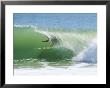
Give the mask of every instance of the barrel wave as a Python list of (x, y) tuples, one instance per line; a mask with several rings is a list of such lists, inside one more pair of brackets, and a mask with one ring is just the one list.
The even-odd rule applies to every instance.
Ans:
[[(96, 63), (97, 57), (96, 57), (97, 52), (96, 39), (96, 31), (94, 30), (82, 30), (84, 31), (78, 30), (73, 30), (67, 31), (63, 29), (51, 29), (45, 30), (45, 28), (39, 28), (35, 26), (17, 25), (15, 25), (14, 28), (14, 66), (15, 68), (24, 67), (41, 68), (45, 66), (45, 63), (47, 66), (58, 67), (67, 67), (80, 62), (91, 63)], [(95, 43), (91, 41), (95, 40)], [(95, 57), (90, 57), (93, 56)]]

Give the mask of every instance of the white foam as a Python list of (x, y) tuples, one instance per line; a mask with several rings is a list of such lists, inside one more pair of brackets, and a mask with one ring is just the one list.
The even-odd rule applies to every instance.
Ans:
[(77, 61), (81, 61), (89, 63), (97, 63), (97, 47), (96, 40), (98, 39), (93, 39), (92, 43), (91, 41), (90, 43), (87, 48), (86, 48), (79, 54), (75, 57), (73, 59)]
[(89, 66), (91, 65), (90, 64), (82, 63), (83, 64), (78, 64), (71, 66), (68, 68), (56, 68), (47, 66), (44, 68), (36, 68), (38, 69), (26, 68), (14, 69), (14, 75), (29, 75), (27, 76), (31, 75), (33, 76), (37, 75), (35, 76), (40, 75), (96, 75), (97, 73), (97, 68), (96, 67), (98, 66), (94, 65)]

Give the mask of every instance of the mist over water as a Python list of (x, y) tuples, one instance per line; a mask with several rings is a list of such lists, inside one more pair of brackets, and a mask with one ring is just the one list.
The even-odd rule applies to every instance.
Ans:
[(89, 36), (89, 39), (84, 37), (80, 35), (80, 34), (79, 32), (79, 36), (73, 32), (56, 32), (42, 31), (38, 31), (36, 28), (36, 32), (42, 33), (43, 34), (47, 36), (51, 39), (52, 36), (54, 36), (61, 42), (57, 44), (53, 47), (66, 47), (68, 49), (72, 50), (76, 55), (77, 56), (73, 56), (73, 60), (78, 61), (89, 63), (97, 63), (97, 40), (95, 36), (94, 38), (92, 37), (90, 38)]

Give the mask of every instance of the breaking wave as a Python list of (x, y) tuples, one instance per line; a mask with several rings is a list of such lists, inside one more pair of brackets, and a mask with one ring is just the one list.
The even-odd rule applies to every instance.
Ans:
[[(36, 47), (35, 45), (36, 44), (31, 44), (31, 43), (37, 43), (39, 42), (34, 42), (37, 38), (36, 36), (32, 36), (35, 34), (33, 33), (37, 33), (41, 34), (46, 37), (44, 41), (48, 40), (48, 42), (50, 42), (54, 45), (49, 48), (47, 44), (44, 48), (43, 46), (43, 49), (47, 49), (48, 49), (48, 52), (46, 51), (44, 52), (43, 50), (42, 52), (40, 55), (43, 54), (47, 56), (49, 56), (44, 53), (47, 52), (45, 53), (51, 52), (51, 53), (48, 54), (53, 54), (52, 52), (57, 52), (59, 53), (60, 51), (60, 54), (64, 55), (65, 52), (65, 56), (63, 56), (64, 57), (67, 55), (66, 59), (67, 57), (67, 59), (69, 53), (70, 55), (72, 56), (70, 56), (73, 61), (80, 62), (96, 64), (97, 62), (97, 48), (96, 37), (94, 37), (94, 34), (95, 32), (84, 31), (83, 32), (81, 31), (64, 31), (66, 30), (60, 31), (54, 31), (54, 29), (49, 30), (48, 28), (40, 28), (36, 26), (32, 25), (14, 25), (15, 30), (18, 29), (24, 30), (25, 32), (25, 34), (26, 36), (31, 35), (31, 37), (34, 37), (32, 42), (30, 43), (32, 48), (37, 48), (37, 50), (36, 50), (31, 53), (35, 53), (36, 55), (36, 52), (39, 53), (38, 50), (39, 49), (40, 51), (42, 48)], [(24, 41), (22, 41), (23, 44), (28, 41), (30, 40), (26, 38), (24, 38)], [(74, 54), (72, 54), (74, 55), (70, 54), (71, 52), (71, 50)], [(27, 29), (31, 31), (29, 32), (30, 31), (27, 32), (27, 30)], [(22, 39), (24, 35), (23, 36), (21, 35)], [(55, 48), (55, 50), (53, 49), (50, 48)], [(64, 50), (64, 52), (62, 51), (60, 50)], [(37, 59), (39, 57), (38, 55)], [(43, 59), (45, 57), (44, 55)], [(47, 57), (46, 57), (47, 59), (49, 58)], [(31, 33), (32, 30), (32, 35)], [(27, 33), (27, 34), (26, 35), (26, 31)], [(27, 47), (29, 47), (28, 45)], [(33, 47), (34, 45), (35, 47)], [(68, 53), (66, 52), (70, 52)], [(35, 54), (31, 54), (33, 55)], [(62, 55), (60, 55), (58, 55), (60, 56)], [(59, 57), (61, 58), (63, 58), (61, 57)], [(25, 40), (26, 39), (28, 40)]]

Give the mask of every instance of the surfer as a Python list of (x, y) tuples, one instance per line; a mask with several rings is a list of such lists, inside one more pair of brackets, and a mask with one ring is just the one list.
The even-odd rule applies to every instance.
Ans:
[(55, 36), (51, 35), (50, 39), (49, 37), (45, 35), (47, 39), (42, 41), (43, 42), (47, 42), (51, 41), (52, 45), (58, 44), (60, 42), (58, 38)]

